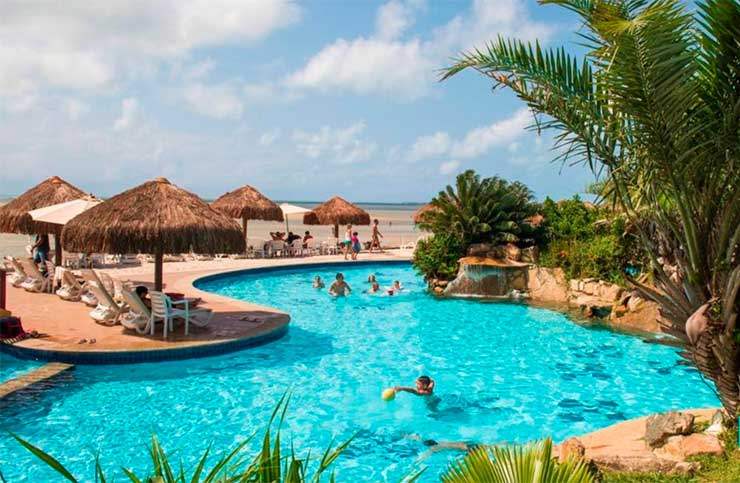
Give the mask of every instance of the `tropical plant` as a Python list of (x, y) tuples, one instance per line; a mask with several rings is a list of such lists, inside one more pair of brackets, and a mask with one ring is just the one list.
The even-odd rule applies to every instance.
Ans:
[[(244, 447), (252, 441), (252, 436), (246, 439), (219, 459), (206, 470), (211, 447), (207, 449), (192, 470), (187, 473), (182, 464), (175, 465), (159, 443), (156, 437), (152, 437), (149, 454), (152, 468), (148, 475), (137, 475), (127, 468), (122, 470), (132, 483), (319, 483), (327, 472), (329, 481), (333, 483), (335, 479), (334, 473), (328, 471), (330, 467), (351, 442), (351, 439), (336, 446), (330, 445), (320, 458), (298, 457), (292, 447), (286, 455), (283, 451), (281, 441), (281, 427), (287, 410), (289, 398), (285, 394), (278, 403), (265, 430), (260, 451), (251, 458), (244, 452)], [(67, 481), (74, 483), (87, 480), (79, 480), (56, 459), (17, 435), (11, 434), (17, 441), (54, 470)], [(102, 483), (109, 481), (102, 469), (98, 458), (96, 458), (94, 481)], [(404, 481), (411, 483), (421, 474), (410, 474)]]
[(459, 261), (465, 250), (453, 236), (444, 234), (436, 234), (426, 239), (420, 240), (414, 252), (413, 265), (428, 280), (435, 278), (445, 280), (449, 280), (454, 278), (459, 268)]
[(521, 446), (481, 447), (475, 448), (460, 459), (450, 464), (441, 478), (443, 483), (591, 483), (596, 482), (594, 474), (587, 463), (582, 459), (572, 459), (560, 464), (552, 457), (552, 440), (548, 438), (542, 441)]
[(434, 234), (429, 239), (420, 243), (415, 250), (414, 265), (427, 279), (437, 278), (452, 279), (457, 271), (459, 258), (463, 257), (471, 244), (515, 242), (522, 244), (533, 244), (533, 238), (537, 235), (536, 228), (524, 221), (537, 211), (531, 191), (519, 181), (510, 183), (498, 177), (482, 178), (471, 169), (457, 175), (455, 186), (449, 185), (434, 198), (420, 216), (419, 227)]
[[(589, 52), (580, 60), (562, 48), (544, 49), (538, 44), (500, 38), (483, 49), (466, 53), (442, 75), (444, 79), (471, 68), (491, 77), (495, 85), (509, 88), (539, 116), (539, 127), (557, 130), (556, 147), (561, 149), (560, 161), (576, 158), (606, 177), (622, 212), (630, 219), (651, 262), (655, 287), (633, 282), (639, 291), (660, 304), (665, 330), (684, 343), (682, 354), (695, 364), (702, 374), (713, 381), (726, 412), (735, 416), (740, 408), (740, 345), (735, 337), (740, 303), (740, 6), (739, 0), (702, 0), (693, 13), (679, 0), (541, 0), (574, 11), (584, 22), (580, 33)], [(685, 327), (691, 315), (692, 335), (690, 340)]]

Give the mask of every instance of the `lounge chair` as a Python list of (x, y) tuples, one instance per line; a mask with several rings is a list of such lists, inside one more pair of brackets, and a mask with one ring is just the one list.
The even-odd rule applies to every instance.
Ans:
[[(163, 336), (166, 337), (168, 330), (173, 332), (173, 318), (182, 318), (185, 322), (185, 335), (189, 335), (189, 324), (192, 323), (199, 327), (203, 327), (207, 326), (213, 316), (213, 312), (209, 309), (196, 308), (192, 309), (188, 306), (190, 301), (186, 299), (173, 301), (171, 298), (162, 292), (154, 291), (150, 291), (151, 303), (152, 307), (151, 312), (150, 334), (154, 335), (154, 325), (157, 320), (163, 320), (164, 324)], [(180, 305), (184, 308), (176, 308), (175, 305)]]
[(29, 278), (18, 259), (8, 255), (5, 259), (8, 264), (12, 267), (14, 271), (10, 274), (9, 279), (12, 286), (16, 287), (20, 287), (23, 282)]
[(155, 332), (149, 327), (152, 322), (152, 316), (151, 312), (138, 295), (130, 290), (124, 287), (122, 293), (123, 300), (128, 311), (121, 316), (119, 321), (123, 327), (130, 330), (134, 330), (138, 333), (143, 334)]
[(97, 306), (90, 313), (91, 318), (102, 325), (115, 326), (122, 311), (120, 306), (114, 302), (109, 293), (96, 282), (91, 282), (89, 287), (98, 302)]
[(72, 301), (80, 301), (84, 291), (84, 289), (70, 270), (65, 270), (62, 275), (62, 286), (54, 292), (63, 300)]
[(102, 279), (94, 269), (82, 269), (80, 273), (84, 281), (84, 286), (85, 291), (81, 298), (82, 302), (89, 306), (94, 307), (98, 304), (98, 301), (91, 289), (91, 285), (93, 282), (98, 284), (99, 287), (108, 292), (109, 296), (112, 298), (111, 294), (114, 290), (114, 284), (112, 278), (103, 273)]
[(39, 270), (35, 263), (31, 260), (22, 259), (21, 264), (25, 273), (27, 274), (26, 280), (21, 283), (20, 287), (30, 292), (46, 292), (50, 290), (52, 283), (53, 273), (44, 275)]

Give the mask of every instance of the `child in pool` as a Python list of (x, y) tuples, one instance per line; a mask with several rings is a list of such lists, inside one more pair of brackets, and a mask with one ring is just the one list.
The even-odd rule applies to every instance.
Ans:
[(377, 281), (373, 281), (370, 289), (368, 289), (368, 293), (377, 293), (380, 289), (380, 287)]
[(415, 388), (409, 387), (397, 386), (393, 389), (397, 392), (408, 392), (418, 396), (429, 396), (433, 395), (435, 385), (435, 381), (428, 376), (423, 375), (416, 379)]
[(367, 282), (372, 284), (376, 282), (376, 278), (374, 273), (371, 273), (368, 277)]
[(332, 283), (329, 289), (329, 294), (335, 297), (348, 295), (351, 291), (351, 288), (344, 279), (343, 273), (338, 273), (336, 276), (336, 280)]
[(322, 281), (320, 276), (318, 275), (316, 276), (315, 277), (313, 283), (313, 288), (318, 289), (324, 288), (325, 286), (324, 282)]

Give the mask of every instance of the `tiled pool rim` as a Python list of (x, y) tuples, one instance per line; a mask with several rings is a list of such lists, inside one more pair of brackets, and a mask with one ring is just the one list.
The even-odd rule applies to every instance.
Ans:
[[(221, 342), (202, 344), (193, 346), (164, 349), (121, 351), (88, 351), (82, 352), (39, 349), (6, 344), (0, 344), (0, 352), (21, 359), (49, 362), (59, 362), (78, 365), (98, 365), (129, 364), (159, 362), (216, 356), (266, 344), (279, 339), (288, 333), (289, 322), (268, 333)], [(364, 265), (407, 265), (411, 262), (407, 260), (362, 260), (364, 261), (346, 262), (296, 263), (287, 265), (229, 270), (202, 276), (192, 280), (192, 287), (199, 290), (198, 283), (234, 277), (245, 274), (273, 273), (308, 268), (324, 269), (336, 267)]]

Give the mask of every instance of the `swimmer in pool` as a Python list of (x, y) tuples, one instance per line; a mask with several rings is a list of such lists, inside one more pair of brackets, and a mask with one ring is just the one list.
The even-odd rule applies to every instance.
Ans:
[(315, 277), (313, 283), (313, 288), (318, 289), (324, 288), (325, 286), (324, 282), (322, 281), (320, 276), (318, 275), (316, 276)]
[(396, 279), (393, 283), (392, 289), (396, 292), (399, 292), (404, 290), (399, 281), (397, 280)]
[(435, 381), (426, 375), (423, 375), (416, 379), (415, 388), (409, 387), (397, 386), (393, 389), (397, 392), (401, 391), (404, 392), (408, 392), (418, 396), (429, 396), (433, 395), (435, 385)]
[(369, 275), (367, 281), (369, 283), (374, 283), (376, 282), (376, 278), (374, 273), (373, 273)]
[(377, 293), (379, 290), (380, 292), (380, 287), (377, 281), (373, 281), (372, 284), (371, 288), (366, 292), (371, 293)]
[(335, 297), (347, 295), (351, 293), (351, 288), (344, 279), (343, 273), (338, 273), (336, 276), (336, 280), (332, 283), (329, 289), (329, 294)]

